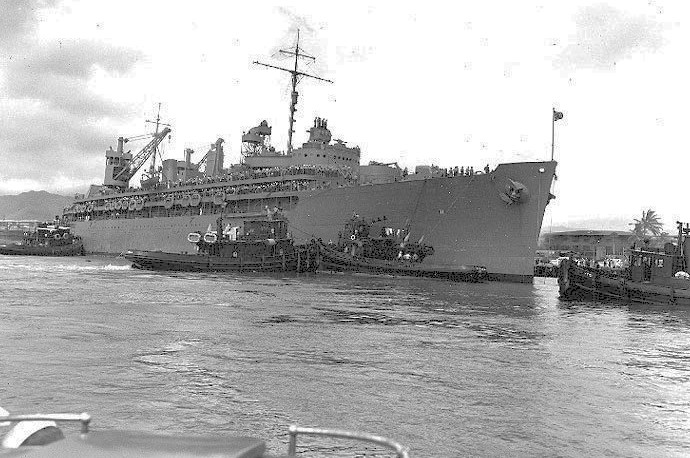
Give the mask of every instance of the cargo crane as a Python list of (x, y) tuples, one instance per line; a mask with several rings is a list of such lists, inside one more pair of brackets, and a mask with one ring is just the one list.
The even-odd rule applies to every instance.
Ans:
[(119, 137), (117, 150), (110, 149), (106, 151), (106, 159), (107, 159), (104, 183), (105, 186), (120, 188), (125, 188), (129, 187), (129, 180), (133, 177), (156, 150), (159, 145), (171, 131), (171, 127), (165, 127), (161, 132), (154, 134), (150, 142), (139, 151), (136, 155), (132, 156), (131, 152), (124, 152), (124, 143), (129, 141), (146, 137), (147, 136), (140, 136), (128, 138)]
[(205, 175), (217, 175), (222, 169), (224, 157), (223, 154), (223, 147), (224, 139), (218, 138), (216, 142), (211, 144), (210, 148), (208, 151), (196, 165), (196, 168), (199, 172), (205, 163)]
[(384, 166), (388, 167), (393, 166), (398, 170), (402, 170), (401, 169), (397, 162), (393, 162), (385, 163), (375, 161), (371, 161), (370, 160), (369, 165)]

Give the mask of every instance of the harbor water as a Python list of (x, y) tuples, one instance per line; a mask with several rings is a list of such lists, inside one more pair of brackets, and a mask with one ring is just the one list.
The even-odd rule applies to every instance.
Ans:
[[(470, 284), (421, 279), (326, 274), (294, 275), (159, 273), (131, 269), (124, 259), (101, 257), (55, 258), (0, 257), (0, 405), (13, 413), (89, 411), (94, 429), (134, 429), (172, 434), (249, 435), (265, 439), (271, 453), (286, 452), (288, 425), (341, 428), (379, 434), (406, 444), (414, 457), (505, 456), (690, 456), (690, 309), (559, 301), (555, 279), (535, 279), (534, 284), (483, 283)], [(388, 456), (381, 449), (357, 443), (306, 438), (299, 441), (303, 456)]]

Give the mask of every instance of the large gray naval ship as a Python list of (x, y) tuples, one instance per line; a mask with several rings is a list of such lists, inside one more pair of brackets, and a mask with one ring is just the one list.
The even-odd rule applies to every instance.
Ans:
[[(242, 134), (242, 163), (224, 167), (223, 139), (216, 140), (198, 163), (191, 162), (192, 150), (185, 150), (185, 160), (166, 159), (156, 168), (157, 148), (172, 129), (156, 118), (156, 130), (148, 144), (135, 154), (124, 150), (128, 139), (119, 138), (116, 149), (106, 150), (105, 177), (102, 185), (92, 185), (86, 195), (77, 195), (72, 205), (64, 209), (62, 223), (71, 225), (74, 234), (81, 236), (86, 252), (118, 254), (130, 249), (192, 252), (187, 234), (214, 227), (221, 216), (229, 231), (241, 231), (243, 220), (268, 214), (278, 209), (288, 218), (294, 239), (299, 242), (319, 238), (326, 243), (337, 239), (345, 223), (355, 215), (379, 221), (380, 231), (404, 231), (407, 237), (433, 247), (433, 254), (422, 261), (431, 269), (450, 269), (465, 265), (485, 266), (490, 279), (525, 282), (533, 278), (533, 259), (546, 205), (554, 197), (550, 192), (556, 166), (555, 161), (503, 163), (493, 169), (472, 170), (445, 169), (421, 165), (409, 173), (396, 165), (379, 163), (360, 164), (361, 150), (333, 137), (326, 119), (316, 118), (305, 143), (293, 149), (292, 138), (298, 94), (296, 88), (299, 80), (306, 77), (321, 79), (298, 70), (298, 60), (307, 57), (299, 46), (299, 35), (296, 46), (283, 52), (294, 56), (294, 69), (256, 63), (291, 74), (292, 87), (287, 152), (278, 152), (270, 143), (272, 128), (266, 120)], [(139, 187), (129, 183), (147, 161), (151, 167), (143, 174)]]

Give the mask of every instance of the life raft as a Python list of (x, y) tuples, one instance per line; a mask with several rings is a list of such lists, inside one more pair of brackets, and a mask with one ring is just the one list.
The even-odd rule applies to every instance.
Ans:
[(171, 196), (167, 196), (169, 197), (166, 197), (164, 202), (164, 206), (166, 209), (170, 209), (173, 207), (175, 199)]
[(216, 205), (222, 205), (225, 201), (226, 196), (224, 192), (219, 192), (215, 194), (213, 198), (213, 203)]
[(201, 202), (201, 195), (197, 193), (195, 193), (191, 195), (189, 203), (192, 206), (198, 206)]
[(144, 209), (144, 200), (142, 199), (137, 199), (135, 205), (135, 210), (140, 211)]
[(216, 234), (212, 232), (207, 232), (204, 236), (203, 238), (205, 242), (210, 243), (215, 243), (217, 240), (217, 234)]
[(198, 243), (201, 239), (201, 234), (200, 234), (196, 232), (191, 232), (193, 233), (189, 233), (187, 239), (190, 243)]

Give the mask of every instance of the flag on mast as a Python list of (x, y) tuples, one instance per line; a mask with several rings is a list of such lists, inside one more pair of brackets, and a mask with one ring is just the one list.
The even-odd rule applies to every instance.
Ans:
[(553, 120), (556, 121), (557, 121), (563, 118), (564, 116), (562, 112), (556, 111), (554, 109), (553, 116)]

